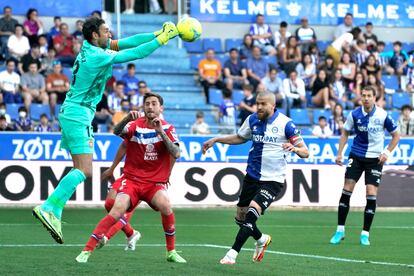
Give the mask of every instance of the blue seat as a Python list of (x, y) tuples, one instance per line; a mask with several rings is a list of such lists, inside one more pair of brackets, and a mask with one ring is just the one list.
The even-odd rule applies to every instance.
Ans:
[(47, 104), (31, 104), (30, 109), (30, 118), (33, 120), (37, 121), (39, 120), (41, 115), (44, 113), (48, 116), (49, 119), (51, 119), (50, 108), (51, 107)]
[(405, 42), (403, 43), (402, 44), (402, 50), (405, 50), (407, 52), (413, 51), (414, 49), (414, 43), (410, 42)]
[(343, 116), (345, 120), (346, 120), (349, 114), (352, 110), (343, 110)]
[(225, 50), (227, 53), (230, 49), (234, 48), (238, 49), (242, 44), (243, 43), (243, 39), (234, 39), (228, 38), (226, 39), (225, 40)]
[(395, 108), (400, 109), (403, 105), (411, 103), (410, 102), (410, 95), (407, 93), (402, 92), (400, 93), (394, 93), (392, 97), (392, 107)]
[(295, 124), (300, 125), (311, 125), (311, 122), (308, 116), (307, 110), (305, 109), (301, 109), (295, 108), (290, 110), (290, 116)]
[(320, 52), (321, 53), (325, 52), (327, 47), (333, 42), (329, 41), (317, 41), (317, 46)]
[(203, 52), (202, 43), (200, 39), (193, 42), (184, 42), (184, 44), (183, 44), (187, 51), (187, 52), (192, 53), (201, 53)]
[(209, 103), (215, 105), (220, 105), (223, 99), (222, 92), (222, 91), (218, 89), (214, 89), (210, 88), (209, 91)]
[(393, 51), (393, 43), (391, 42), (387, 42), (385, 43), (384, 52), (390, 51)]
[(98, 132), (101, 133), (107, 133), (108, 131), (108, 126), (105, 124), (98, 124)]
[(387, 111), (388, 115), (391, 116), (392, 119), (396, 122), (398, 121), (400, 114), (400, 112), (398, 111)]
[(263, 56), (264, 60), (269, 64), (267, 65), (272, 65), (274, 67), (278, 66), (277, 65), (277, 60), (276, 56)]
[(306, 127), (300, 129), (301, 133), (301, 135), (306, 136), (311, 136), (312, 134), (312, 128)]
[(287, 76), (285, 72), (283, 71), (278, 71), (277, 76), (283, 80), (283, 79), (287, 78)]
[(62, 69), (62, 73), (67, 76), (67, 77), (70, 82), (72, 78), (72, 68), (68, 67), (63, 67)]
[(383, 75), (382, 78), (382, 80), (384, 84), (385, 88), (389, 89), (398, 90), (399, 88), (399, 82), (397, 76), (393, 75)]
[(24, 104), (6, 104), (6, 113), (10, 115), (12, 121), (18, 119), (18, 109)]
[(122, 79), (122, 77), (126, 72), (125, 70), (121, 69), (113, 69), (112, 73), (116, 80), (118, 81)]
[(56, 104), (55, 107), (55, 111), (54, 109), (55, 115), (56, 119), (57, 118), (59, 114), (61, 106), (61, 104)]
[(198, 54), (194, 54), (196, 55), (191, 55), (190, 58), (190, 68), (196, 70), (198, 70), (198, 65), (200, 61), (204, 58), (204, 55)]
[(229, 55), (227, 54), (218, 54), (220, 55), (216, 55), (216, 59), (220, 61), (222, 67), (224, 67), (224, 63), (229, 59)]
[(216, 53), (220, 53), (223, 52), (221, 44), (221, 40), (218, 38), (205, 38), (207, 39), (203, 39), (203, 50), (204, 52), (208, 50), (209, 49), (213, 49)]
[(241, 90), (236, 90), (235, 88), (232, 92), (232, 99), (235, 104), (238, 105), (243, 101), (244, 97), (244, 92)]
[(319, 117), (323, 116), (328, 120), (332, 114), (331, 111), (332, 110), (318, 109), (313, 109), (313, 124), (318, 124), (319, 120)]

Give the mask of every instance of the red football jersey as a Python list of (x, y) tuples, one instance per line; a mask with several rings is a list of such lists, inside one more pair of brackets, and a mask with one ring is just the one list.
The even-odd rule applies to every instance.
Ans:
[[(174, 160), (167, 149), (162, 139), (151, 125), (147, 124), (145, 117), (141, 117), (136, 120), (131, 122), (126, 125), (127, 133), (123, 135), (127, 148), (124, 170), (125, 176), (139, 182), (153, 182), (166, 183), (168, 180), (170, 175), (170, 171)], [(163, 120), (160, 121), (166, 134), (173, 143), (178, 143), (179, 141), (174, 126)]]

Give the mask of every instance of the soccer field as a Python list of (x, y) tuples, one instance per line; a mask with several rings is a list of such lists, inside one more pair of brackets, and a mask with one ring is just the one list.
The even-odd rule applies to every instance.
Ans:
[(273, 241), (266, 254), (262, 263), (252, 263), (251, 259), (254, 242), (250, 238), (238, 258), (238, 264), (231, 266), (222, 266), (218, 262), (232, 243), (238, 228), (233, 222), (234, 209), (176, 209), (177, 248), (187, 260), (188, 264), (177, 264), (167, 263), (165, 259), (165, 243), (159, 214), (147, 209), (138, 209), (132, 220), (132, 225), (142, 232), (142, 239), (138, 242), (136, 251), (124, 251), (125, 239), (122, 231), (113, 239), (108, 246), (94, 252), (86, 264), (77, 264), (75, 258), (82, 249), (95, 225), (104, 214), (104, 209), (65, 209), (63, 218), (64, 245), (57, 245), (49, 235), (31, 215), (31, 209), (21, 209), (1, 208), (0, 213), (0, 275), (84, 275), (88, 274), (101, 275), (176, 275), (325, 275), (369, 275), (414, 275), (414, 212), (377, 212), (371, 235), (371, 246), (363, 247), (358, 243), (362, 220), (362, 212), (353, 212), (349, 215), (346, 240), (336, 247), (328, 243), (330, 236), (334, 233), (337, 213), (324, 211), (301, 211), (269, 210), (259, 221), (258, 225), (264, 232), (272, 235)]

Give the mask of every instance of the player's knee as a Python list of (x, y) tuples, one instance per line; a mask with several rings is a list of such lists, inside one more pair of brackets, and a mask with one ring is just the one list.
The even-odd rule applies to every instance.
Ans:
[(171, 214), (173, 212), (171, 206), (168, 201), (168, 203), (164, 203), (157, 207), (162, 215), (166, 215), (167, 216)]

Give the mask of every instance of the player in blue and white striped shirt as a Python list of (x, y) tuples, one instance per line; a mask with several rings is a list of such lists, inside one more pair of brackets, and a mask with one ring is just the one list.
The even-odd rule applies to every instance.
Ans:
[(275, 110), (276, 102), (274, 94), (269, 92), (263, 92), (258, 94), (256, 101), (257, 111), (247, 117), (237, 134), (212, 138), (203, 144), (203, 154), (217, 142), (227, 144), (242, 144), (252, 139), (252, 146), (249, 152), (247, 171), (239, 197), (239, 201), (237, 205), (236, 223), (240, 226), (235, 242), (220, 263), (225, 264), (234, 264), (243, 245), (251, 235), (256, 241), (256, 250), (253, 256), (253, 261), (258, 262), (262, 260), (266, 248), (271, 242), (271, 237), (260, 232), (256, 225), (256, 221), (270, 205), (279, 194), (285, 181), (286, 171), (285, 155), (292, 151), (302, 158), (307, 158), (309, 153), (299, 131), (293, 123), (291, 119)]
[[(351, 131), (354, 130), (356, 135), (349, 156), (345, 176), (345, 181), (338, 209), (338, 222), (337, 231), (330, 241), (331, 244), (338, 244), (345, 238), (345, 223), (349, 209), (349, 201), (355, 186), (364, 171), (365, 173), (366, 194), (367, 202), (364, 214), (364, 221), (363, 230), (360, 236), (360, 243), (363, 245), (370, 245), (369, 238), (369, 232), (375, 213), (378, 188), (381, 180), (382, 168), (388, 157), (397, 145), (400, 138), (397, 125), (385, 110), (375, 106), (376, 90), (372, 86), (367, 86), (362, 90), (361, 95), (363, 106), (357, 108), (349, 114), (344, 126), (340, 140), (336, 162), (338, 165), (342, 165), (342, 153)], [(385, 129), (391, 134), (392, 140), (384, 150), (384, 143)]]

